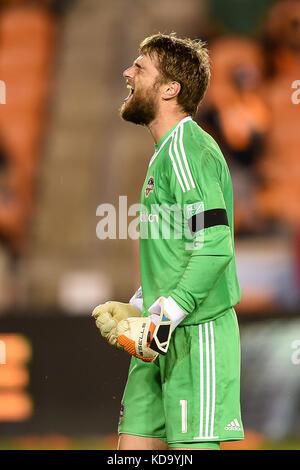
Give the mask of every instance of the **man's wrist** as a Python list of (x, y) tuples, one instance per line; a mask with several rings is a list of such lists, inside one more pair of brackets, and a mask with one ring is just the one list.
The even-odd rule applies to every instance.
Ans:
[(181, 309), (171, 296), (167, 298), (163, 297), (158, 298), (148, 309), (151, 314), (151, 319), (156, 325), (159, 320), (159, 316), (161, 312), (161, 307), (160, 300), (163, 299), (163, 307), (168, 317), (172, 323), (172, 331), (184, 320), (187, 315), (187, 313)]

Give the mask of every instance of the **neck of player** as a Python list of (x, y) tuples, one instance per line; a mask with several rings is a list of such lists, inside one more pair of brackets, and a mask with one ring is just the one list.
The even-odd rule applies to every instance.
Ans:
[(168, 131), (179, 122), (184, 118), (188, 116), (188, 114), (179, 111), (177, 112), (170, 113), (158, 111), (157, 115), (153, 121), (147, 126), (154, 140), (155, 144), (157, 144)]

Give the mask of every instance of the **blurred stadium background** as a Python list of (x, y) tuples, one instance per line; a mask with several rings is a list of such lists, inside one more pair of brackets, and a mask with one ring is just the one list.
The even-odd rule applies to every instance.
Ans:
[(231, 171), (235, 194), (235, 221), (237, 261), (243, 299), (237, 307), (242, 343), (242, 406), (246, 438), (244, 442), (227, 444), (222, 448), (265, 449), (300, 449), (300, 91), (300, 0), (165, 0), (158, 2), (143, 0), (0, 0), (0, 69), (1, 91), (0, 118), (0, 354), (0, 449), (111, 449), (115, 447), (120, 401), (127, 374), (128, 356), (110, 348), (100, 339), (90, 315), (94, 306), (109, 299), (127, 301), (139, 285), (138, 246), (131, 239), (101, 240), (96, 236), (97, 208), (102, 203), (118, 204), (120, 195), (128, 195), (128, 205), (138, 202), (140, 189), (153, 148), (152, 140), (143, 129), (121, 122), (117, 111), (127, 93), (121, 72), (135, 59), (140, 39), (159, 31), (208, 40), (212, 64), (212, 83), (196, 119), (200, 125), (213, 134), (223, 149)]

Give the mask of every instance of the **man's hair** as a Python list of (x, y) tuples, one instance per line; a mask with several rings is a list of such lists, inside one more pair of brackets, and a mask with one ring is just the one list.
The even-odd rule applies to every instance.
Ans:
[(182, 110), (190, 115), (194, 116), (208, 86), (210, 78), (210, 68), (208, 51), (201, 40), (192, 40), (188, 38), (181, 39), (177, 37), (175, 32), (168, 35), (159, 33), (144, 39), (140, 44), (139, 53), (143, 55), (147, 54), (156, 60), (158, 69), (161, 75), (161, 83), (166, 83), (169, 81), (175, 81), (181, 84), (181, 89), (177, 97), (177, 101)]

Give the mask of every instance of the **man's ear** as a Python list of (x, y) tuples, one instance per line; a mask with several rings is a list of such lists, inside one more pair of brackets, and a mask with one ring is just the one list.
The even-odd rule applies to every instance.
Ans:
[(179, 82), (173, 81), (168, 83), (164, 86), (164, 88), (162, 94), (162, 99), (167, 100), (171, 99), (177, 96), (178, 96), (179, 93), (181, 89), (181, 86)]

